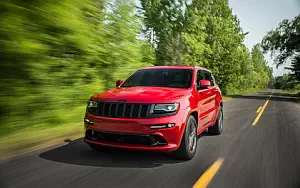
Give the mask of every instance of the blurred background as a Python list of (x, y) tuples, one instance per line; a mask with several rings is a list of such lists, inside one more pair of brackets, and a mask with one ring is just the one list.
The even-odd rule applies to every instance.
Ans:
[[(144, 0), (137, 1), (131, 0), (42, 0), (1, 0), (0, 5), (0, 89), (0, 138), (1, 152), (6, 153), (24, 148), (29, 148), (41, 142), (46, 143), (50, 140), (68, 135), (81, 135), (83, 130), (82, 121), (85, 111), (86, 103), (91, 95), (98, 93), (115, 86), (115, 80), (124, 79), (140, 67), (159, 65), (193, 65), (202, 66), (211, 70), (214, 74), (220, 87), (225, 95), (241, 92), (256, 90), (271, 86), (274, 81), (272, 74), (272, 68), (267, 66), (261, 44), (257, 44), (250, 50), (244, 45), (244, 38), (248, 33), (243, 31), (238, 18), (232, 13), (227, 0), (217, 0), (213, 3), (209, 0), (197, 1), (175, 0), (154, 1)], [(268, 49), (265, 44), (264, 50)]]

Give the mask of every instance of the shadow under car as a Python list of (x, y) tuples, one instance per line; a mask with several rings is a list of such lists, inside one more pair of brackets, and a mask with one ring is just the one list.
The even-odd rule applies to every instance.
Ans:
[(83, 138), (72, 141), (68, 144), (45, 152), (40, 154), (39, 156), (44, 159), (52, 161), (64, 163), (68, 164), (72, 164), (88, 166), (103, 167), (114, 167), (137, 168), (151, 168), (161, 166), (167, 164), (181, 163), (185, 161), (175, 159), (171, 156), (164, 153), (142, 151), (132, 150), (128, 150), (102, 147), (99, 152), (92, 149), (85, 143), (84, 144)]

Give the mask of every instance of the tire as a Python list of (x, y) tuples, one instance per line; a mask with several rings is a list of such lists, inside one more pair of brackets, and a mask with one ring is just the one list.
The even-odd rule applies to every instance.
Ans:
[(189, 160), (193, 158), (196, 152), (197, 144), (197, 124), (195, 119), (193, 116), (189, 116), (184, 132), (179, 148), (175, 151), (173, 152), (173, 156), (179, 159), (184, 160)]
[(221, 106), (219, 106), (219, 110), (218, 115), (216, 122), (213, 126), (208, 128), (208, 132), (212, 134), (219, 135), (223, 132), (223, 128), (224, 124), (223, 119), (223, 110)]

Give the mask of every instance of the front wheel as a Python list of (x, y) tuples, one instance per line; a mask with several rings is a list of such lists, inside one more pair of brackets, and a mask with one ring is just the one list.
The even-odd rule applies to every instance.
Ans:
[(196, 152), (197, 144), (197, 124), (195, 119), (193, 116), (189, 116), (185, 129), (184, 134), (181, 141), (180, 147), (174, 152), (173, 153), (176, 158), (185, 160), (189, 160), (193, 158)]
[(218, 116), (216, 122), (213, 126), (208, 128), (208, 132), (212, 134), (219, 135), (223, 132), (223, 110), (221, 105), (219, 108)]

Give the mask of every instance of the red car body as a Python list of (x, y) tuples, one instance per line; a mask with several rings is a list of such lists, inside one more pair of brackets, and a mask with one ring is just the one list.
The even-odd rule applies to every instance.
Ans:
[[(180, 145), (189, 116), (194, 116), (197, 122), (197, 134), (201, 133), (211, 126), (215, 124), (217, 119), (219, 108), (223, 105), (221, 92), (219, 87), (214, 83), (212, 87), (209, 80), (201, 80), (202, 85), (207, 84), (207, 88), (200, 90), (196, 89), (197, 74), (202, 71), (210, 73), (206, 68), (187, 66), (155, 66), (141, 69), (139, 70), (156, 69), (176, 69), (185, 70), (187, 69), (192, 70), (191, 86), (187, 88), (149, 87), (150, 86), (124, 87), (120, 86), (100, 94), (96, 94), (89, 99), (101, 103), (112, 113), (118, 114), (125, 113), (119, 108), (126, 108), (125, 104), (133, 104), (139, 106), (139, 114), (143, 107), (152, 104), (156, 104), (179, 103), (178, 110), (174, 113), (165, 116), (153, 117), (113, 117), (95, 115), (87, 110), (85, 117), (85, 142), (91, 145), (105, 146), (130, 149), (169, 152), (177, 150)], [(93, 135), (100, 132), (100, 139), (94, 138)], [(153, 143), (143, 142), (148, 139), (154, 139)], [(211, 82), (216, 82), (212, 76)], [(149, 128), (156, 125), (159, 128)]]

